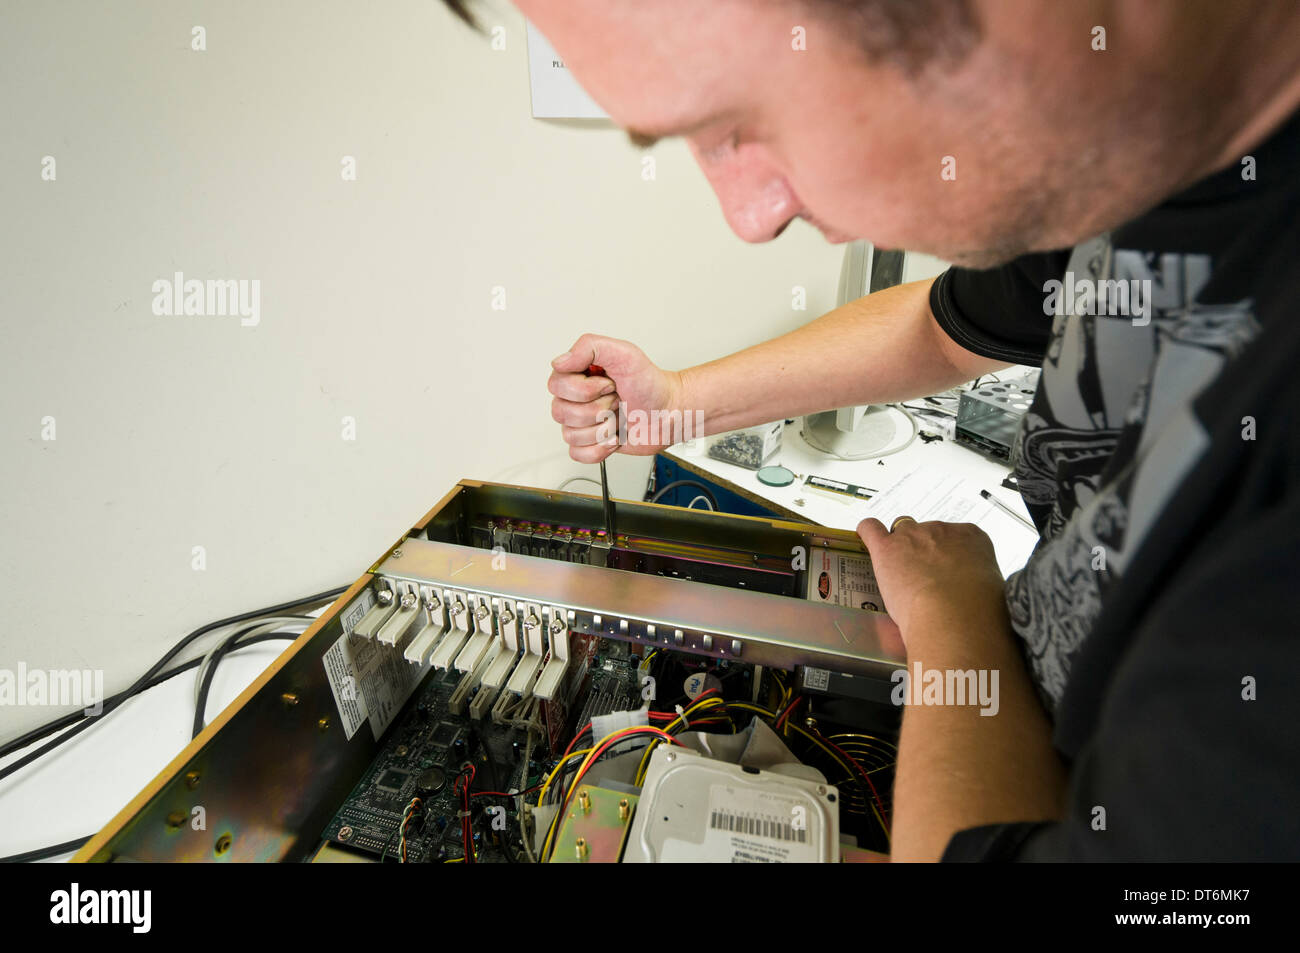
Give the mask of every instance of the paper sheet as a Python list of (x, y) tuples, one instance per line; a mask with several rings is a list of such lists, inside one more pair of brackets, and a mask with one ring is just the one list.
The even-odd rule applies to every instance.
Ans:
[[(967, 522), (976, 524), (989, 535), (993, 542), (999, 565), (1004, 577), (1023, 567), (1038, 540), (1037, 534), (980, 496), (981, 487), (960, 476), (923, 467), (909, 473), (880, 493), (867, 505), (864, 516), (878, 519), (888, 527), (895, 518), (906, 515), (920, 522), (928, 521)], [(1012, 506), (1019, 511), (1023, 506)]]
[(579, 85), (549, 42), (532, 23), (527, 22), (527, 41), (531, 92), (532, 114), (534, 118), (571, 118), (590, 119), (609, 118), (606, 114)]

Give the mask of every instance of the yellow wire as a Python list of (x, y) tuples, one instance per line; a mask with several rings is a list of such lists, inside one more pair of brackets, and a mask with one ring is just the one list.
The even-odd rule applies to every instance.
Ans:
[(781, 689), (782, 693), (782, 700), (778, 707), (778, 711), (784, 709), (791, 699), (792, 690), (786, 686), (784, 678), (776, 670), (772, 670), (772, 675)]
[(548, 777), (546, 781), (541, 789), (537, 803), (538, 808), (542, 805), (546, 794), (555, 777), (559, 774), (564, 765), (573, 759), (577, 757), (585, 756), (591, 752), (593, 748), (586, 748), (573, 752), (564, 758), (555, 768)]
[[(584, 752), (586, 756), (577, 771), (566, 794), (560, 801), (561, 810), (568, 801), (587, 770), (595, 753), (612, 740), (631, 734), (643, 733), (648, 729), (653, 733), (672, 739), (661, 729), (650, 726), (630, 726), (611, 733), (594, 743), (592, 747)], [(551, 826), (539, 857), (544, 862), (548, 857), (553, 839), (560, 827), (558, 813)]]
[[(695, 711), (725, 705), (723, 698), (713, 696), (696, 703), (684, 710), (682, 714), (667, 725), (664, 730), (670, 732), (680, 721), (684, 726)], [(660, 742), (656, 739), (649, 745), (634, 777), (634, 784), (639, 785), (644, 783), (645, 775), (648, 769), (649, 758), (653, 750)]]
[(716, 707), (724, 704), (724, 700), (716, 696), (712, 696), (695, 703), (687, 708), (663, 729), (665, 732), (669, 732), (679, 724), (685, 725), (689, 719), (689, 716), (698, 710), (702, 710), (706, 708)]

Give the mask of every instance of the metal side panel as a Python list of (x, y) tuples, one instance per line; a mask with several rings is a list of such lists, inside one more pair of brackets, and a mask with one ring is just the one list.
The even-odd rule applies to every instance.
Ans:
[(785, 668), (808, 664), (850, 674), (883, 675), (905, 665), (905, 651), (894, 624), (884, 614), (770, 594), (510, 553), (504, 560), (489, 550), (410, 538), (376, 567), (376, 575), (393, 580), (451, 586), (460, 590), (514, 600), (552, 605), (567, 610), (569, 629), (582, 634), (593, 634), (720, 658), (738, 658), (748, 663)]
[[(76, 854), (74, 862), (147, 861), (298, 861), (316, 851), (320, 831), (379, 749), (367, 724), (347, 740), (321, 659), (342, 635), (342, 613), (372, 580), (364, 575), (162, 771), (159, 775)], [(205, 830), (194, 830), (195, 808), (201, 808)]]

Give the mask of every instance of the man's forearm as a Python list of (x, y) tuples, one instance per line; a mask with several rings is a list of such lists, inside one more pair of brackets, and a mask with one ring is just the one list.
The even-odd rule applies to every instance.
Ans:
[(980, 375), (1010, 366), (966, 352), (950, 340), (936, 324), (928, 301), (933, 278), (879, 291), (835, 310), (787, 334), (729, 356), (681, 372), (683, 410), (702, 411), (708, 434), (783, 418), (859, 404), (896, 402), (942, 391)]
[[(904, 712), (895, 785), (891, 858), (902, 861), (938, 861), (952, 835), (960, 830), (993, 823), (1060, 819), (1065, 806), (1066, 771), (1051, 744), (1051, 725), (1037, 697), (1004, 612), (990, 612), (985, 619), (946, 608), (913, 620), (913, 633), (904, 633), (912, 672), (919, 661), (922, 673), (976, 670), (997, 671), (997, 714), (985, 716), (977, 705), (955, 705), (950, 697), (940, 705), (910, 704)], [(924, 685), (911, 685), (910, 692), (921, 695)]]

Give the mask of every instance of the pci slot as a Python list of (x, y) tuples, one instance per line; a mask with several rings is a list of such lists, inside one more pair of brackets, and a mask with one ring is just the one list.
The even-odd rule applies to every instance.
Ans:
[(401, 559), (386, 558), (374, 572), (394, 587), (406, 583), (442, 586), (454, 582), (462, 608), (456, 617), (459, 621), (434, 654), (434, 664), (449, 668), (471, 633), (466, 624), (468, 593), (513, 602), (521, 607), (524, 655), (505, 686), (516, 695), (539, 672), (544, 662), (542, 605), (563, 612), (561, 618), (572, 634), (616, 639), (643, 646), (790, 670), (804, 664), (841, 673), (883, 678), (906, 664), (905, 650), (892, 621), (883, 613), (748, 590), (735, 590), (683, 579), (629, 572), (514, 553), (502, 564), (490, 550), (411, 537), (403, 542)]
[(422, 587), (421, 591), (423, 599), (426, 624), (423, 629), (416, 633), (404, 653), (404, 659), (414, 664), (423, 665), (432, 650), (449, 628), (447, 611), (445, 601), (439, 597), (437, 590), (430, 587)]
[(444, 597), (448, 603), (449, 630), (432, 654), (430, 662), (435, 669), (446, 669), (451, 667), (457, 654), (468, 638), (473, 624), (473, 617), (469, 607), (467, 595), (463, 592), (448, 590)]
[(526, 603), (521, 610), (523, 617), (521, 624), (523, 631), (524, 655), (520, 660), (506, 685), (506, 691), (522, 697), (531, 692), (542, 665), (543, 660), (542, 621), (540, 609), (536, 603)]
[(484, 676), (483, 681), (484, 686), (493, 690), (499, 690), (505, 683), (519, 656), (518, 620), (514, 601), (506, 599), (494, 600), (498, 625), (498, 638), (500, 645), (496, 655)]

